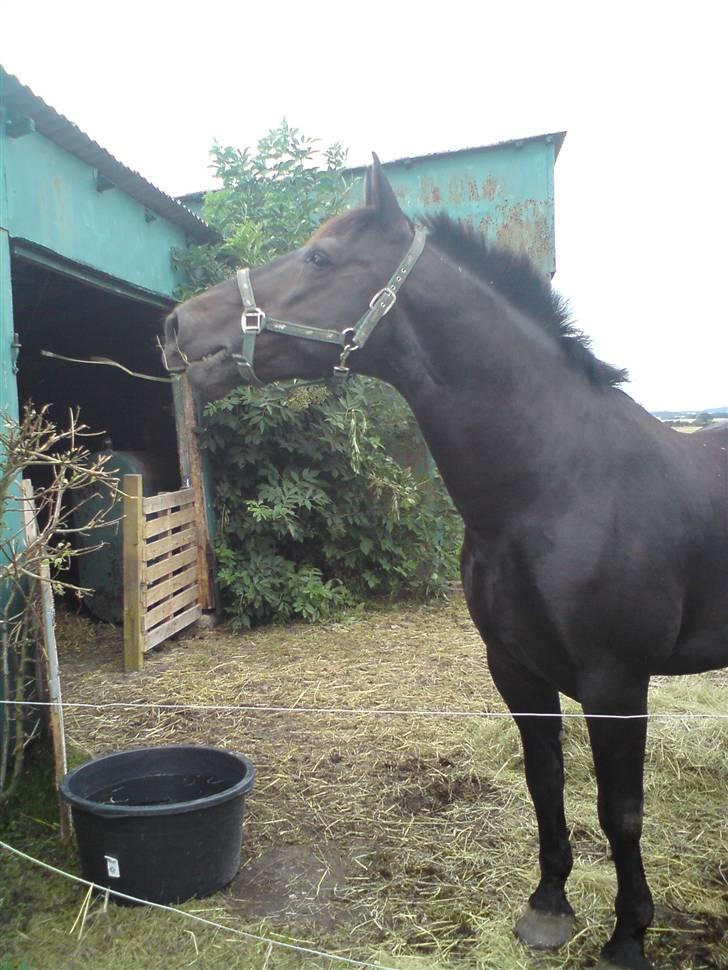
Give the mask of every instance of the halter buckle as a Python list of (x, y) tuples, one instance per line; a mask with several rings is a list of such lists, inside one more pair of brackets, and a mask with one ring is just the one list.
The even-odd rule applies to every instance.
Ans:
[(243, 334), (260, 334), (266, 317), (266, 312), (256, 306), (245, 308), (241, 317), (241, 327)]
[(369, 306), (371, 310), (377, 307), (382, 311), (381, 316), (386, 315), (394, 305), (397, 298), (397, 294), (391, 287), (387, 286), (377, 292), (371, 300)]

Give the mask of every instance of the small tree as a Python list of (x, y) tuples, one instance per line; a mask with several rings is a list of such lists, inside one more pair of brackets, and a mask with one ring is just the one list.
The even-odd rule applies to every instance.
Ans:
[(325, 219), (342, 211), (345, 206), (349, 186), (343, 167), (347, 153), (336, 143), (319, 150), (316, 141), (305, 136), (284, 121), (259, 141), (256, 151), (214, 145), (211, 151), (212, 168), (222, 187), (206, 194), (203, 204), (203, 217), (222, 237), (220, 241), (190, 247), (175, 253), (176, 262), (186, 273), (188, 281), (179, 296), (186, 297), (230, 276), (242, 265), (258, 265), (301, 245)]
[[(0, 523), (3, 529), (0, 546), (0, 692), (16, 704), (0, 704), (0, 805), (11, 795), (20, 774), (27, 745), (38, 729), (39, 720), (28, 718), (24, 704), (36, 689), (35, 652), (40, 639), (40, 584), (47, 581), (46, 565), (56, 594), (71, 590), (80, 596), (87, 591), (68, 580), (68, 567), (73, 559), (100, 547), (75, 548), (73, 537), (109, 524), (106, 517), (118, 493), (118, 481), (104, 467), (109, 456), (93, 457), (86, 443), (91, 436), (87, 427), (78, 423), (78, 415), (71, 412), (67, 430), (60, 430), (48, 419), (47, 408), (38, 410), (28, 404), (20, 421), (0, 414)], [(45, 485), (35, 490), (34, 499), (37, 527), (35, 537), (28, 538), (20, 522), (28, 512), (19, 481), (33, 469), (43, 469)], [(83, 508), (91, 495), (101, 490), (108, 496), (108, 506), (84, 516)]]
[[(415, 592), (426, 595), (441, 593), (456, 572), (456, 551), (462, 528), (439, 479), (416, 482), (411, 472), (392, 459), (400, 445), (420, 436), (410, 409), (393, 389), (374, 381), (354, 377), (337, 394), (324, 387), (242, 387), (207, 407), (203, 442), (210, 451), (216, 483), (216, 501), (219, 523), (218, 576), (227, 610), (238, 625), (297, 617), (318, 621), (360, 601), (366, 594)], [(343, 168), (345, 153), (338, 144), (317, 152), (315, 143), (284, 123), (260, 141), (256, 152), (213, 146), (213, 166), (222, 188), (205, 196), (203, 215), (222, 235), (222, 242), (193, 247), (176, 257), (191, 279), (185, 296), (232, 275), (241, 264), (257, 265), (302, 244), (323, 220), (343, 210), (349, 189)]]

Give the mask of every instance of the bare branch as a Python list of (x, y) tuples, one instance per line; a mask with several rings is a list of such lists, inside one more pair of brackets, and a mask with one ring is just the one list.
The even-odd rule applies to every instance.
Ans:
[[(29, 540), (23, 527), (0, 539), (0, 583), (6, 590), (0, 617), (0, 676), (10, 689), (9, 699), (18, 703), (0, 705), (0, 805), (15, 788), (26, 748), (39, 729), (38, 724), (29, 725), (21, 702), (27, 698), (36, 679), (29, 674), (35, 658), (35, 647), (39, 639), (39, 601), (41, 584), (48, 581), (47, 566), (54, 593), (71, 592), (80, 597), (92, 592), (65, 579), (71, 560), (102, 548), (103, 542), (76, 548), (71, 541), (76, 536), (88, 537), (94, 530), (115, 525), (120, 519), (113, 512), (122, 494), (117, 477), (106, 469), (111, 455), (93, 455), (88, 444), (103, 433), (92, 432), (79, 419), (78, 410), (70, 410), (67, 430), (58, 429), (49, 418), (47, 405), (37, 409), (29, 403), (19, 421), (0, 413), (0, 513), (5, 523), (10, 512), (27, 518), (29, 509), (20, 489), (20, 480), (32, 470), (42, 468), (45, 483), (35, 491), (34, 500), (37, 534)], [(94, 507), (103, 498), (103, 508)]]

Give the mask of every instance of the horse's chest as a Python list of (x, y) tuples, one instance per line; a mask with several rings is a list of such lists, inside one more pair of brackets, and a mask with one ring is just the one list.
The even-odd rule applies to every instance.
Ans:
[(574, 657), (564, 637), (560, 620), (566, 605), (560, 596), (545, 597), (533, 560), (528, 558), (523, 551), (512, 547), (488, 553), (466, 544), (463, 557), (463, 578), (465, 594), (473, 618), (486, 642), (504, 649), (525, 666), (566, 692), (572, 692), (574, 679)]

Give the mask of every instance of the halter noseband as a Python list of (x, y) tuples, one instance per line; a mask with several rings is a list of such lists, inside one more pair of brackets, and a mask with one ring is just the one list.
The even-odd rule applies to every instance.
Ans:
[(374, 295), (367, 310), (354, 326), (340, 331), (313, 327), (269, 317), (256, 303), (249, 268), (242, 269), (237, 272), (237, 281), (244, 308), (241, 318), (242, 340), (242, 353), (232, 355), (245, 379), (254, 386), (264, 386), (255, 373), (253, 365), (256, 338), (264, 329), (300, 338), (335, 344), (342, 348), (338, 364), (333, 367), (334, 379), (343, 380), (349, 376), (348, 357), (354, 351), (363, 347), (378, 323), (394, 306), (399, 291), (424, 249), (428, 230), (417, 224), (413, 240), (405, 256), (386, 285)]

